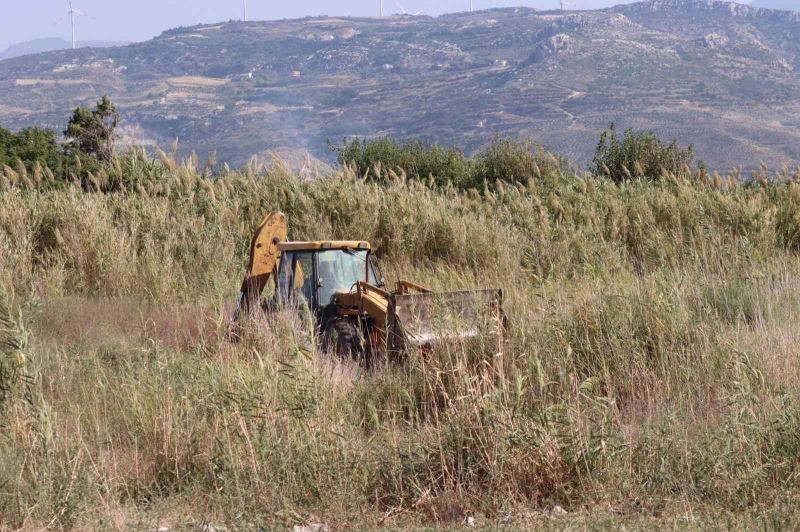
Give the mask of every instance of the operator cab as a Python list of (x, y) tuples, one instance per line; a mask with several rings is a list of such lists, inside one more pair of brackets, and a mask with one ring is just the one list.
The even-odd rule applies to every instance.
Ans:
[(278, 244), (280, 259), (276, 281), (276, 296), (280, 303), (297, 305), (305, 302), (313, 312), (319, 313), (332, 304), (336, 292), (353, 292), (358, 282), (366, 282), (375, 286), (382, 284), (372, 257), (369, 243), (361, 241), (326, 241), (324, 242), (285, 242)]

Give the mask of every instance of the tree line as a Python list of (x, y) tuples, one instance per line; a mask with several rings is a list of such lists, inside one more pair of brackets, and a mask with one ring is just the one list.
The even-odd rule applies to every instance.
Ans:
[[(564, 157), (536, 144), (497, 136), (485, 147), (470, 157), (458, 148), (425, 143), (417, 139), (398, 141), (390, 137), (346, 140), (331, 149), (336, 153), (339, 164), (352, 166), (357, 173), (367, 179), (382, 181), (392, 178), (392, 174), (402, 173), (408, 178), (423, 180), (440, 185), (450, 184), (462, 189), (492, 187), (499, 182), (523, 183), (547, 175), (573, 175), (577, 169)], [(694, 146), (682, 147), (674, 140), (666, 144), (652, 131), (626, 130), (621, 139), (613, 123), (602, 134), (588, 171), (620, 183), (635, 179), (655, 180), (668, 175), (692, 175), (695, 170), (705, 170), (704, 162), (695, 162)]]
[[(330, 147), (341, 166), (348, 165), (365, 179), (383, 181), (402, 175), (406, 178), (428, 181), (431, 185), (450, 185), (460, 189), (493, 187), (498, 182), (522, 183), (548, 175), (574, 175), (576, 168), (564, 157), (536, 144), (497, 136), (488, 145), (469, 157), (462, 150), (416, 139), (401, 141), (388, 137), (371, 139), (355, 138)], [(30, 170), (37, 165), (48, 168), (57, 179), (83, 181), (110, 165), (114, 158), (114, 145), (120, 116), (115, 105), (108, 96), (103, 96), (94, 108), (79, 107), (74, 110), (60, 140), (54, 130), (31, 127), (15, 132), (0, 128), (0, 169), (8, 168), (19, 173), (23, 169)], [(693, 146), (681, 147), (676, 140), (665, 143), (652, 131), (626, 130), (621, 139), (613, 123), (600, 137), (589, 171), (619, 183), (635, 179), (657, 179), (670, 175), (691, 175), (696, 169), (704, 170), (703, 162), (696, 163)]]
[(0, 166), (18, 170), (22, 168), (30, 170), (37, 165), (49, 168), (58, 179), (80, 178), (81, 174), (108, 164), (113, 161), (116, 130), (120, 117), (115, 105), (108, 96), (103, 96), (94, 108), (79, 107), (74, 110), (63, 133), (63, 142), (59, 142), (56, 132), (51, 129), (30, 127), (14, 132), (0, 127)]

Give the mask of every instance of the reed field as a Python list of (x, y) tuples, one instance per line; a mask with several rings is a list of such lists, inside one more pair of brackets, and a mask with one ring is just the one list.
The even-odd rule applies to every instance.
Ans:
[[(378, 181), (347, 166), (322, 179), (302, 181), (280, 164), (210, 172), (195, 161), (133, 151), (81, 183), (58, 183), (46, 169), (4, 168), (0, 181), (0, 529), (158, 530), (289, 529), (297, 525), (325, 524), (332, 530), (376, 528), (637, 529), (797, 529), (800, 525), (800, 180), (788, 170), (744, 178), (697, 171), (666, 172), (658, 179), (616, 182), (556, 164), (535, 164), (530, 177), (467, 189), (407, 176), (399, 169), (377, 169)], [(410, 356), (404, 365), (381, 364), (369, 371), (321, 352), (304, 317), (288, 313), (255, 317), (243, 342), (230, 343), (225, 335), (246, 264), (249, 239), (260, 218), (274, 209), (288, 214), (292, 239), (366, 239), (380, 252), (380, 268), (390, 284), (402, 276), (440, 290), (480, 287), (502, 287), (510, 325), (505, 345), (439, 346), (430, 357)]]

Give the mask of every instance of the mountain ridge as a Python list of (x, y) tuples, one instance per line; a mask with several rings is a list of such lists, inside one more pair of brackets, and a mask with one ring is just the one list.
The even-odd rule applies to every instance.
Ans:
[(601, 130), (613, 122), (619, 126), (654, 130), (661, 136), (696, 145), (699, 156), (718, 169), (764, 161), (774, 167), (800, 161), (800, 23), (800, 14), (711, 0), (652, 0), (593, 11), (565, 12), (510, 8), (427, 17), (400, 16), (377, 18), (318, 17), (268, 22), (228, 22), (168, 30), (150, 41), (118, 48), (57, 51), (0, 62), (0, 126), (18, 128), (32, 123), (60, 128), (74, 105), (89, 104), (101, 94), (109, 93), (121, 107), (127, 141), (166, 145), (177, 137), (186, 151), (218, 151), (219, 159), (242, 164), (253, 154), (281, 148), (301, 148), (326, 158), (328, 142), (354, 136), (414, 137), (475, 150), (497, 134), (529, 137), (586, 164), (590, 159)]
[[(12, 44), (0, 52), (0, 61), (7, 59), (57, 50), (65, 50), (71, 48), (71, 43), (65, 39), (58, 37), (52, 37), (48, 38), (39, 38)], [(102, 48), (128, 45), (130, 42), (126, 41), (90, 40), (88, 41), (76, 41), (77, 48), (91, 47)]]

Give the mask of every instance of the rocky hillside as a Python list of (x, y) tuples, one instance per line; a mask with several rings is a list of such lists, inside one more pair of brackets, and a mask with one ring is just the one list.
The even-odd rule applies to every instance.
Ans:
[(128, 141), (168, 144), (177, 136), (185, 150), (193, 149), (202, 154), (216, 148), (220, 159), (238, 164), (267, 149), (302, 148), (326, 157), (327, 143), (351, 135), (415, 136), (474, 149), (498, 133), (528, 136), (584, 163), (590, 159), (600, 131), (613, 121), (620, 127), (652, 128), (664, 136), (695, 144), (698, 152), (712, 167), (727, 168), (763, 160), (773, 167), (800, 160), (800, 14), (709, 0), (653, 0), (604, 10), (568, 13), (507, 9), (449, 15), (436, 18), (403, 16), (380, 19), (313, 18), (272, 22), (234, 22), (171, 30), (148, 42), (115, 48), (54, 52), (0, 61), (0, 126), (17, 128), (32, 124), (62, 128), (71, 107), (89, 102), (108, 92), (122, 107)]

